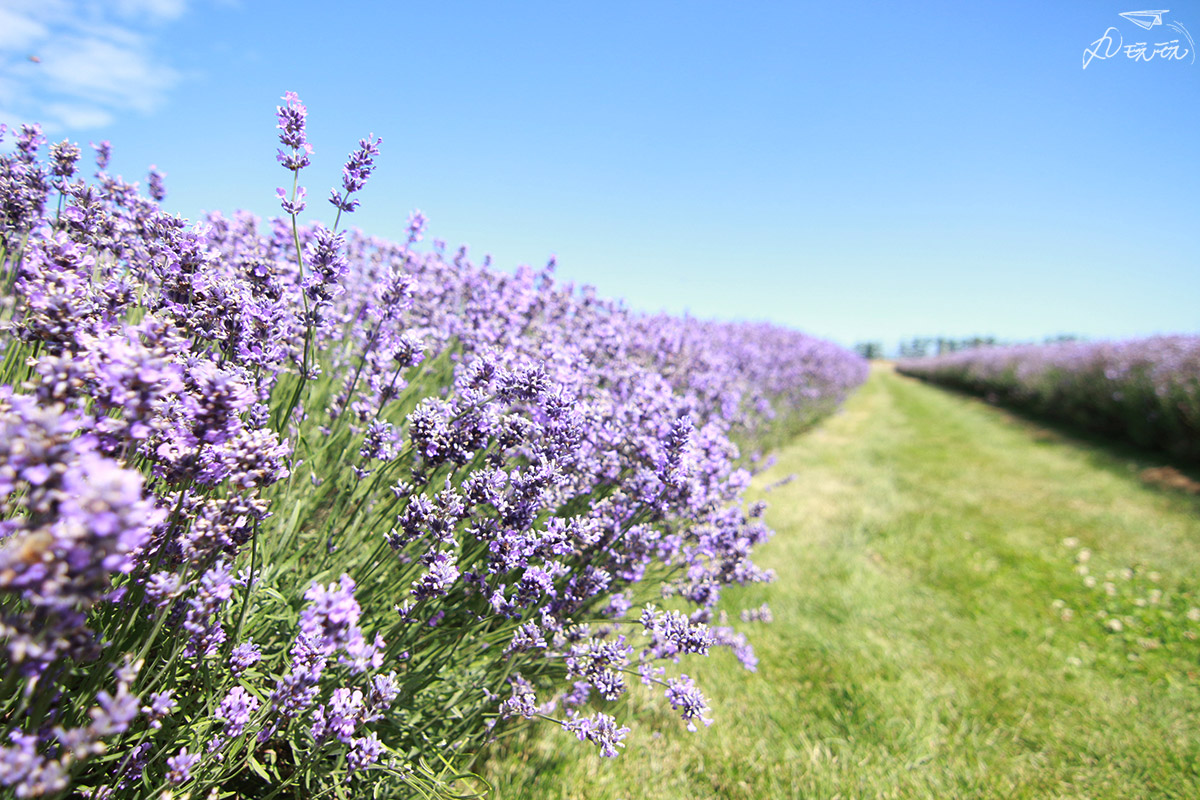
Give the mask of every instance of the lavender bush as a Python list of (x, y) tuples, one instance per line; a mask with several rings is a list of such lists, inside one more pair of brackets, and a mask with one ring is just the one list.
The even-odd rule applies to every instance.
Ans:
[(975, 349), (936, 357), (897, 362), (898, 371), (979, 395), (1041, 415), (1128, 439), (1141, 445), (1162, 449), (1186, 459), (1200, 459), (1200, 336), (1162, 336), (1131, 341), (1086, 343), (1076, 342)]
[(715, 608), (724, 586), (771, 579), (750, 557), (769, 534), (759, 505), (741, 499), (755, 464), (733, 442), (753, 448), (789, 419), (827, 412), (866, 375), (863, 361), (829, 344), (778, 328), (643, 316), (554, 278), (554, 268), (497, 273), (438, 242), (424, 249), (425, 218), (413, 213), (406, 242), (394, 243), (340, 230), (379, 155), (380, 141), (368, 136), (349, 157), (331, 196), (333, 226), (304, 225), (307, 109), (290, 92), (278, 110), (279, 162), (292, 185), (277, 191), (283, 214), (265, 227), (250, 214), (211, 215), (196, 225), (162, 212), (163, 177), (152, 170), (148, 196), (108, 172), (109, 143), (94, 145), (96, 172), (80, 177), (81, 148), (65, 141), (48, 149), (36, 125), (22, 128), (0, 168), (0, 646), (2, 654), (0, 788), (15, 797), (321, 797), (361, 791), (431, 797), (471, 791), (462, 774), (485, 743), (535, 720), (616, 756), (627, 730), (611, 713), (631, 680), (657, 686), (688, 727), (710, 722), (707, 701), (675, 663), (726, 646), (751, 670), (754, 651)]

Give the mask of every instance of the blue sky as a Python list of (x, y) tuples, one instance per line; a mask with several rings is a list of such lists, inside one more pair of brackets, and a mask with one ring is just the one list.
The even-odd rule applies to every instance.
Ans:
[(1012, 340), (1068, 332), (1099, 338), (1200, 330), (1200, 62), (1128, 59), (1123, 51), (1082, 68), (1083, 52), (1112, 25), (1123, 44), (1186, 39), (1175, 23), (1200, 38), (1200, 2), (1174, 3), (1161, 24), (1145, 31), (1117, 14), (1140, 7), (1102, 2), (977, 4), (653, 3), (364, 3), (185, 0), (0, 0), (0, 121), (42, 120), (53, 137), (114, 143), (113, 171), (137, 179), (151, 162), (167, 173), (168, 209), (195, 218), (203, 209), (276, 214), (274, 191), (288, 177), (275, 162), (274, 108), (285, 90), (297, 91), (308, 106), (315, 161), (304, 177), (318, 208), (358, 139), (371, 131), (385, 139), (379, 165), (351, 222), (370, 233), (399, 239), (409, 212), (419, 207), (430, 219), (429, 235), (493, 256), (499, 269), (559, 257), (559, 273), (642, 308), (724, 318), (767, 319), (846, 342), (913, 336), (991, 334)]

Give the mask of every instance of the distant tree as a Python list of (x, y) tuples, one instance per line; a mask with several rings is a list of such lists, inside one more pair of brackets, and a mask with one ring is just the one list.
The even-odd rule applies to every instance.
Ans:
[(899, 355), (904, 358), (916, 358), (951, 353), (962, 350), (983, 347), (994, 346), (999, 343), (994, 336), (974, 336), (955, 339), (950, 337), (941, 336), (937, 337), (916, 337), (899, 343)]
[(921, 358), (929, 355), (932, 347), (935, 343), (933, 339), (926, 337), (914, 337), (913, 339), (901, 342), (899, 346), (899, 353), (902, 358)]
[(865, 359), (872, 360), (884, 358), (884, 348), (882, 343), (873, 341), (861, 342), (854, 345), (854, 350)]
[[(1003, 344), (993, 335), (976, 335), (962, 338), (954, 338), (942, 336), (934, 337), (915, 337), (899, 342), (898, 353), (901, 358), (920, 358), (932, 355), (940, 355), (963, 350), (997, 346)], [(1083, 337), (1073, 334), (1057, 334), (1043, 337), (1042, 344), (1066, 343), (1082, 341)], [(855, 348), (861, 348), (869, 343), (862, 343)]]

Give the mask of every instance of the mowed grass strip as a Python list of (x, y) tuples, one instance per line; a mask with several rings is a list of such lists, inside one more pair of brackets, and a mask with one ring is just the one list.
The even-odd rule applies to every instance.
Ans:
[(922, 798), (933, 797), (1194, 798), (1200, 796), (1200, 621), (1189, 618), (1200, 581), (1200, 500), (1188, 493), (1142, 484), (1137, 473), (1148, 464), (1043, 430), (987, 405), (902, 378), (883, 366), (838, 414), (779, 453), (779, 464), (758, 479), (759, 490), (793, 472), (797, 479), (764, 495), (776, 535), (759, 560), (779, 572), (779, 582), (729, 592), (723, 605), (732, 612), (769, 601), (775, 623), (747, 626), (761, 661), (758, 674), (745, 673), (726, 652), (680, 664), (704, 688), (714, 709), (712, 727), (692, 734), (648, 692), (635, 697), (623, 714), (634, 729), (620, 759), (602, 760), (562, 733), (546, 730), (523, 736), (484, 769), (499, 798)]

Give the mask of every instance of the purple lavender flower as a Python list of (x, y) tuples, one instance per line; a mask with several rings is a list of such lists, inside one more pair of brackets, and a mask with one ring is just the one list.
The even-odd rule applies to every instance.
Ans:
[(713, 635), (706, 626), (692, 623), (689, 619), (678, 611), (660, 612), (652, 606), (647, 606), (643, 611), (641, 622), (646, 633), (652, 640), (650, 650), (656, 658), (676, 658), (680, 655), (690, 653), (706, 654), (709, 648), (715, 643)]
[(582, 706), (590, 701), (592, 690), (591, 684), (586, 681), (576, 681), (572, 683), (572, 688), (563, 695), (561, 699), (563, 706), (569, 708)]
[(347, 755), (347, 765), (349, 774), (353, 774), (377, 762), (384, 749), (384, 745), (374, 732), (369, 732), (366, 736), (352, 738), (351, 747)]
[(744, 634), (739, 633), (728, 627), (719, 626), (710, 629), (714, 645), (729, 648), (745, 670), (752, 672), (757, 672), (758, 660), (754, 651)]
[(94, 143), (90, 144), (96, 153), (96, 166), (98, 174), (104, 172), (108, 167), (111, 156), (111, 143), (106, 140), (98, 144)]
[(78, 146), (65, 140), (52, 146), (51, 151), (52, 168), (51, 173), (55, 178), (59, 179), (59, 185), (63, 186), (75, 173), (77, 163), (82, 153)]
[(318, 694), (318, 685), (327, 660), (302, 640), (297, 642), (292, 651), (292, 660), (288, 673), (277, 680), (270, 699), (272, 711), (277, 715), (259, 734), (259, 741), (266, 741), (275, 731), (277, 727), (298, 716), (305, 710), (312, 706)]
[(260, 661), (262, 656), (259, 647), (251, 641), (246, 641), (235, 646), (230, 657), (230, 670), (235, 677), (241, 675), (252, 666)]
[(580, 741), (588, 741), (600, 747), (602, 757), (612, 758), (619, 755), (617, 748), (625, 746), (623, 740), (629, 731), (628, 727), (618, 727), (615, 718), (600, 712), (590, 717), (575, 716), (560, 724), (564, 729), (575, 734)]
[(95, 258), (83, 247), (69, 239), (65, 232), (60, 232), (52, 238), (38, 239), (32, 243), (20, 265), (15, 288), (24, 300), (25, 312), (16, 330), (22, 340), (41, 343), (52, 354), (61, 354), (65, 348), (76, 349), (77, 336), (91, 327), (99, 315), (90, 287), (90, 276), (95, 267)]
[(81, 417), (55, 405), (40, 407), (31, 396), (6, 396), (0, 389), (0, 508), (9, 518), (0, 523), (0, 596), (20, 597), (29, 610), (7, 605), (0, 614), (9, 660), (28, 675), (36, 675), (60, 656), (93, 657), (94, 639), (85, 622), (85, 613), (109, 590), (113, 575), (130, 572), (152, 529), (164, 516), (143, 494), (142, 476), (94, 452), (95, 438), (74, 436), (82, 423)]
[(198, 753), (192, 753), (184, 746), (174, 755), (167, 758), (168, 773), (166, 778), (171, 785), (178, 786), (187, 782), (191, 776), (191, 770), (203, 757)]
[(141, 711), (149, 718), (151, 727), (156, 730), (162, 727), (162, 720), (171, 714), (177, 707), (173, 694), (173, 690), (168, 689), (163, 691), (154, 693), (150, 696), (148, 704), (142, 707)]
[(283, 99), (286, 105), (277, 107), (277, 127), (280, 131), (279, 140), (287, 150), (282, 149), (278, 150), (277, 161), (287, 169), (295, 173), (309, 165), (313, 151), (311, 145), (307, 142), (305, 128), (307, 109), (301, 102), (297, 94), (293, 92), (286, 92)]
[(675, 488), (679, 488), (683, 486), (687, 478), (687, 468), (685, 464), (685, 455), (690, 441), (693, 428), (691, 417), (686, 415), (679, 418), (672, 426), (666, 442), (666, 453), (662, 470), (662, 479), (666, 484)]
[(768, 604), (764, 602), (761, 606), (755, 609), (745, 609), (741, 611), (740, 618), (745, 622), (758, 622), (769, 623), (773, 621), (773, 616)]
[[(144, 771), (154, 751), (154, 747), (151, 742), (145, 741), (131, 749), (118, 768), (116, 780), (112, 788), (118, 790), (128, 790), (142, 780)], [(105, 796), (111, 798), (115, 794), (107, 787), (103, 787), (102, 791), (108, 790)]]
[(360, 450), (360, 456), (365, 460), (391, 461), (396, 456), (396, 434), (393, 424), (384, 421), (374, 420), (369, 425)]
[(0, 747), (0, 785), (11, 788), (18, 787), (16, 797), (36, 797), (57, 794), (68, 787), (68, 773), (60, 761), (46, 758), (37, 751), (37, 737), (23, 734), (14, 730), (10, 735), (12, 746)]
[(352, 628), (343, 648), (345, 655), (338, 657), (338, 662), (349, 667), (351, 673), (357, 675), (372, 669), (376, 670), (383, 666), (384, 658), (384, 652), (386, 645), (381, 635), (377, 633), (373, 641), (368, 641), (359, 627)]
[[(340, 649), (344, 649), (349, 658), (340, 660), (349, 664), (352, 674), (360, 674), (369, 666), (379, 667), (382, 663), (383, 640), (377, 635), (373, 644), (368, 644), (357, 624), (361, 610), (354, 598), (354, 581), (344, 574), (339, 583), (325, 587), (315, 581), (305, 595), (309, 604), (301, 614), (300, 630), (291, 650), (292, 661), (288, 672), (277, 681), (270, 699), (272, 709), (277, 715), (260, 732), (258, 741), (265, 741), (282, 725), (313, 705), (318, 695), (320, 681), (330, 657)], [(394, 698), (392, 682), (386, 679), (377, 686), (373, 686), (367, 709), (359, 715), (363, 720), (377, 713)], [(319, 711), (320, 723), (314, 722), (315, 729), (324, 733), (335, 720), (332, 714), (338, 707)]]
[(312, 240), (306, 260), (311, 272), (305, 279), (303, 287), (311, 303), (318, 308), (328, 305), (345, 290), (341, 283), (348, 270), (348, 264), (342, 252), (345, 244), (343, 234), (318, 226), (313, 231)]
[(284, 213), (293, 216), (297, 216), (305, 210), (306, 206), (305, 198), (306, 196), (306, 188), (302, 187), (297, 187), (294, 198), (289, 199), (286, 191), (281, 187), (276, 187), (276, 194)]
[(401, 688), (394, 671), (389, 673), (376, 675), (371, 678), (367, 699), (367, 705), (368, 711), (363, 718), (365, 722), (371, 722), (381, 718), (401, 692)]
[(178, 597), (183, 589), (182, 577), (174, 572), (161, 571), (153, 574), (145, 584), (146, 596), (148, 601), (161, 608)]
[(88, 712), (92, 720), (91, 731), (98, 738), (125, 732), (141, 712), (141, 704), (136, 696), (129, 693), (123, 682), (118, 688), (117, 694), (113, 695), (103, 690), (97, 695), (97, 705)]
[(190, 636), (183, 655), (190, 657), (208, 657), (216, 654), (227, 637), (219, 618), (219, 613), (225, 603), (234, 595), (234, 582), (228, 562), (221, 561), (202, 574), (196, 594), (188, 600), (188, 607), (182, 627)]
[(158, 202), (162, 202), (166, 195), (164, 182), (165, 174), (158, 171), (155, 165), (151, 165), (149, 169), (149, 193), (152, 199)]
[(235, 738), (241, 735), (250, 721), (252, 716), (259, 706), (259, 699), (241, 686), (234, 686), (221, 701), (216, 715), (218, 719), (224, 722), (223, 736), (228, 739)]
[(301, 635), (321, 652), (327, 655), (344, 646), (351, 638), (362, 612), (354, 597), (355, 582), (347, 575), (342, 575), (339, 582), (325, 587), (315, 581), (306, 592), (305, 598), (310, 603), (301, 614), (299, 625)]
[(565, 660), (568, 676), (581, 678), (593, 685), (606, 700), (615, 700), (624, 693), (626, 686), (621, 670), (628, 665), (628, 657), (632, 650), (623, 636), (617, 636), (614, 640), (608, 641), (594, 638), (572, 645)]
[(419, 242), (423, 239), (425, 227), (427, 223), (427, 219), (420, 210), (416, 210), (409, 216), (408, 227), (408, 244)]
[(37, 124), (22, 124), (16, 143), (16, 150), (19, 158), (26, 163), (31, 163), (35, 161), (39, 147), (44, 143), (41, 126)]
[(358, 149), (351, 153), (343, 169), (343, 193), (339, 194), (336, 189), (331, 190), (330, 201), (339, 211), (349, 213), (355, 211), (359, 205), (358, 199), (350, 199), (350, 196), (363, 188), (374, 167), (374, 159), (378, 154), (382, 139), (376, 139), (372, 133), (367, 138), (360, 140)]
[(533, 400), (546, 392), (549, 386), (549, 380), (542, 365), (537, 364), (526, 366), (503, 375), (500, 380), (500, 384), (498, 393), (501, 398), (511, 400)]
[(500, 704), (499, 709), (501, 717), (519, 716), (526, 719), (533, 719), (537, 714), (536, 694), (531, 683), (519, 674), (515, 674), (508, 678), (512, 687), (511, 696)]
[(695, 720), (699, 720), (708, 727), (713, 721), (706, 716), (709, 709), (705, 699), (690, 677), (685, 674), (669, 681), (665, 693), (666, 698), (673, 708), (680, 711), (689, 731), (697, 731)]
[(436, 552), (430, 560), (428, 570), (414, 585), (411, 591), (414, 598), (420, 600), (446, 595), (449, 589), (459, 577), (459, 571), (456, 566), (453, 553), (445, 552)]
[(536, 622), (527, 622), (519, 626), (505, 652), (526, 652), (547, 647), (547, 642)]
[(357, 727), (362, 723), (365, 712), (364, 694), (359, 690), (342, 687), (334, 690), (328, 704), (319, 707), (314, 711), (311, 732), (314, 739), (319, 743), (331, 737), (345, 743), (350, 743), (351, 738)]

